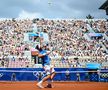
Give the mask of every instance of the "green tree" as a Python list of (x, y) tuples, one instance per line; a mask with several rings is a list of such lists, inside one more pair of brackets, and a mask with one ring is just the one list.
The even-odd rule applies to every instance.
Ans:
[(89, 14), (89, 15), (85, 17), (88, 19), (94, 19), (94, 17)]

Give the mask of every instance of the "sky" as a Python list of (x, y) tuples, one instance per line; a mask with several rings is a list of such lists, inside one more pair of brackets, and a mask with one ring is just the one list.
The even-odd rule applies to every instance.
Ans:
[(82, 19), (86, 18), (87, 15), (90, 14), (95, 18), (98, 19), (104, 18), (108, 18), (108, 16), (106, 16), (106, 12), (103, 10), (99, 10), (99, 7), (107, 0), (0, 0), (0, 18), (40, 18), (57, 19), (76, 19), (74, 18), (78, 19)]

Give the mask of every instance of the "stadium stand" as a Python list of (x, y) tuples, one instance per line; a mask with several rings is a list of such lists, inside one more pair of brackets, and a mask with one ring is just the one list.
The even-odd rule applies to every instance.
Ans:
[[(41, 36), (41, 34), (42, 32), (47, 34), (50, 36), (46, 39), (51, 49), (54, 48), (57, 50), (54, 55), (53, 53), (51, 56), (52, 59), (51, 62), (55, 67), (59, 68), (78, 67), (82, 67), (82, 68), (86, 67), (86, 63), (90, 62), (99, 63), (102, 65), (102, 68), (108, 68), (107, 64), (106, 64), (108, 61), (108, 36), (106, 33), (108, 29), (108, 23), (107, 21), (102, 19), (98, 20), (85, 20), (87, 19), (81, 20), (76, 20), (78, 19), (72, 20), (52, 20), (36, 19), (32, 20), (28, 19), (21, 20), (15, 19), (11, 19), (13, 20), (1, 20), (0, 23), (0, 67), (16, 68), (19, 67), (41, 67), (40, 65), (38, 66), (34, 65), (39, 63), (35, 63), (33, 58), (32, 57), (31, 53), (37, 44), (39, 44), (39, 38), (37, 37)], [(75, 58), (76, 57), (79, 59), (75, 60)], [(46, 30), (48, 32), (43, 32)], [(43, 42), (47, 43), (44, 41), (43, 41)]]

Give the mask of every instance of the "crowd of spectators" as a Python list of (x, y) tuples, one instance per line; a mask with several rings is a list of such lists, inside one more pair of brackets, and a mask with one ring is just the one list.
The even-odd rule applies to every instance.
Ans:
[[(93, 21), (91, 25), (91, 28), (97, 33), (102, 33), (106, 35), (107, 37), (108, 35), (107, 32), (108, 34), (108, 21), (106, 20), (96, 20), (98, 21)], [(107, 39), (106, 39), (103, 37), (101, 41), (106, 47), (108, 50), (108, 36)]]
[[(24, 33), (29, 32), (32, 30), (32, 21), (28, 19), (29, 20), (17, 20), (14, 19), (10, 20), (1, 20), (0, 23), (0, 55), (2, 62), (2, 66), (4, 65), (3, 62), (3, 61), (5, 62), (7, 61), (11, 58), (11, 59), (13, 59), (12, 57), (17, 57), (15, 58), (14, 58), (16, 61), (17, 59), (20, 60), (24, 60), (26, 59), (22, 57), (24, 57), (24, 51), (30, 46), (26, 43), (24, 43)], [(7, 63), (6, 66), (8, 66)]]
[(98, 33), (103, 33), (107, 32), (108, 28), (108, 21), (106, 20), (96, 20), (98, 21), (93, 21), (91, 25), (91, 29), (92, 27), (94, 31)]
[[(31, 19), (21, 20), (14, 19), (10, 20), (1, 20), (0, 23), (0, 54), (1, 60), (3, 60), (5, 56), (9, 58), (11, 56), (19, 58), (24, 56), (24, 51), (28, 50), (29, 52), (31, 48), (31, 44), (29, 43), (24, 42), (24, 33), (31, 32), (33, 32), (33, 26), (35, 23), (36, 27), (34, 30), (36, 29), (36, 33), (43, 32), (41, 31), (46, 30), (49, 36), (49, 41), (48, 41), (50, 48), (55, 48), (57, 53), (63, 57), (79, 56), (83, 57), (85, 56), (94, 57), (98, 57), (103, 58), (101, 57), (106, 57), (107, 54), (105, 50), (102, 46), (101, 44), (103, 43), (108, 50), (108, 40), (107, 42), (104, 38), (104, 42), (103, 39), (97, 40), (98, 39), (94, 40), (88, 41), (84, 36), (85, 33), (89, 33), (89, 29), (87, 27), (88, 23), (90, 25), (92, 29), (96, 32), (102, 33), (106, 33), (108, 29), (108, 22), (104, 20), (99, 20), (91, 22), (88, 20), (49, 20), (39, 19), (29, 20)], [(102, 60), (108, 59), (108, 58), (106, 58)], [(100, 43), (101, 41), (103, 42), (101, 43)], [(7, 61), (9, 60), (4, 60)], [(100, 60), (99, 58), (98, 60)]]

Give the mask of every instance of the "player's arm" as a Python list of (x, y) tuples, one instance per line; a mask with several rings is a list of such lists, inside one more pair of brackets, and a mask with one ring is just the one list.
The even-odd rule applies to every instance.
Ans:
[(47, 51), (45, 55), (49, 55), (52, 51)]
[(52, 51), (47, 51), (46, 53), (42, 54), (38, 54), (38, 58), (39, 56), (40, 58), (50, 54)]
[(45, 55), (39, 53), (38, 56), (39, 57), (41, 58), (45, 56)]
[(37, 50), (35, 54), (37, 57), (39, 53)]
[(50, 50), (52, 51), (47, 51), (45, 55), (49, 55), (49, 54), (54, 52), (56, 50), (54, 49)]

